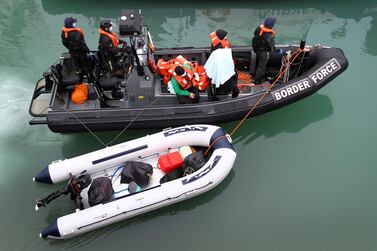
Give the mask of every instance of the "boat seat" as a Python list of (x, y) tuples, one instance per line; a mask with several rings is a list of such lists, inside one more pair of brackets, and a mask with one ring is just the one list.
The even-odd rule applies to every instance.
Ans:
[(65, 58), (62, 64), (57, 64), (53, 66), (51, 66), (51, 70), (52, 72), (58, 80), (60, 85), (65, 87), (69, 86), (74, 85), (81, 82), (81, 77), (80, 75), (76, 73), (72, 58)]
[(110, 90), (117, 86), (119, 86), (121, 83), (122, 78), (114, 77), (110, 76), (109, 72), (104, 75), (99, 77), (99, 83), (100, 87), (104, 90)]

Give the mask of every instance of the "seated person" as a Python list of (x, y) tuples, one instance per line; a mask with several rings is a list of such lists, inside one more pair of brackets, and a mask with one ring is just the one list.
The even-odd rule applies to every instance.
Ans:
[[(100, 28), (98, 31), (100, 34), (99, 42), (98, 51), (99, 56), (102, 63), (102, 68), (107, 72), (114, 73), (122, 75), (122, 66), (120, 60), (119, 53), (123, 52), (123, 48), (118, 48), (118, 45), (121, 44), (128, 45), (125, 41), (118, 39), (117, 35), (112, 31), (112, 22), (109, 20), (102, 20), (100, 24)], [(125, 52), (129, 53), (131, 48), (127, 46), (124, 48)]]
[[(189, 61), (181, 55), (176, 56), (178, 57), (172, 59), (168, 61), (164, 61), (164, 60), (160, 58), (156, 66), (156, 70), (161, 76), (164, 84), (168, 84), (172, 76), (176, 66), (178, 65), (182, 66), (187, 65), (193, 73), (189, 74), (191, 78), (191, 81), (195, 88), (196, 88), (200, 91), (204, 91), (209, 83), (207, 74), (203, 66), (198, 64), (199, 63), (195, 61), (191, 62)], [(170, 89), (173, 90), (172, 86)]]
[(182, 66), (177, 65), (172, 73), (171, 80), (168, 85), (169, 85), (169, 91), (176, 94), (180, 104), (198, 103), (200, 97), (199, 92), (192, 82), (193, 78), (194, 78), (194, 74), (190, 65), (186, 64)]
[[(232, 92), (232, 98), (238, 97), (239, 91), (237, 84), (237, 75), (235, 71), (235, 68), (229, 41), (227, 39), (227, 32), (220, 29), (210, 34), (211, 42), (211, 54), (204, 66), (208, 76), (211, 80), (212, 85), (208, 87), (209, 93), (209, 97), (211, 96), (212, 101), (218, 100), (215, 93), (223, 92), (227, 93)], [(213, 84), (216, 89), (212, 90)]]

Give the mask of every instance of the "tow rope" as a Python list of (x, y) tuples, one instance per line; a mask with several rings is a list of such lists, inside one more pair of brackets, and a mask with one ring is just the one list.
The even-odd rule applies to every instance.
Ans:
[(125, 130), (127, 130), (130, 125), (148, 108), (158, 101), (162, 96), (159, 97), (141, 110), (124, 128), (110, 141), (108, 143), (104, 143), (95, 133), (86, 126), (84, 122), (81, 121), (78, 117), (68, 110), (66, 111), (71, 115), (89, 132), (93, 135), (93, 137), (97, 139), (102, 145), (102, 146), (107, 147), (114, 142), (123, 134)]
[[(304, 49), (299, 48), (292, 54), (293, 59), (292, 59), (284, 70), (280, 71), (278, 75), (273, 82), (268, 88), (264, 94), (263, 94), (249, 111), (242, 119), (233, 129), (229, 135), (231, 138), (233, 135), (240, 127), (246, 119), (246, 118), (250, 116), (255, 109), (271, 90), (275, 85), (279, 79), (283, 76), (289, 67), (304, 50)], [(216, 142), (221, 139), (225, 137), (226, 137), (226, 135), (222, 135), (224, 136), (219, 137), (211, 143), (207, 150), (204, 153), (204, 155), (207, 155), (209, 151)]]

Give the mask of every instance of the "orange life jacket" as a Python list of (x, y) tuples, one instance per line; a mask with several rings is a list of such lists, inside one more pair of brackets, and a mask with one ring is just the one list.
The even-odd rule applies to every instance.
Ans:
[[(176, 58), (172, 59), (168, 61), (164, 61), (163, 59), (159, 59), (157, 65), (159, 72), (163, 79), (164, 84), (166, 84), (170, 81), (172, 76), (174, 76), (178, 83), (185, 89), (190, 88), (191, 84), (195, 87), (200, 90), (205, 90), (209, 82), (208, 77), (205, 70), (203, 66), (198, 65), (196, 62), (192, 63), (186, 60), (183, 56), (180, 55)], [(175, 73), (175, 68), (179, 65), (183, 67), (186, 63), (193, 69), (191, 70), (185, 67), (186, 74), (185, 77), (180, 76)], [(194, 77), (196, 72), (199, 76), (199, 81)]]
[(159, 71), (159, 69), (156, 65), (154, 60), (150, 58), (148, 61), (149, 68), (150, 68), (153, 73), (158, 73)]
[(220, 40), (216, 33), (217, 32), (212, 32), (209, 36), (211, 40), (212, 44), (213, 47), (217, 46), (220, 42), (223, 48), (230, 48), (230, 43), (227, 38), (225, 38), (222, 40)]
[[(194, 78), (192, 79), (192, 83), (194, 86), (196, 88), (202, 91), (205, 90), (208, 85), (209, 81), (209, 80), (204, 67), (200, 65), (196, 62), (193, 62), (192, 65), (194, 73)], [(199, 77), (199, 79), (195, 78), (195, 73), (197, 73)]]
[(158, 60), (157, 65), (158, 71), (160, 75), (161, 75), (163, 79), (163, 83), (166, 84), (170, 81), (171, 77), (170, 73), (169, 75), (169, 70), (172, 66), (173, 64), (173, 60), (165, 61), (162, 58)]
[(265, 25), (261, 24), (259, 27), (260, 29), (259, 36), (262, 36), (264, 32), (265, 33), (272, 33), (272, 35), (275, 35), (275, 31), (272, 29), (270, 29), (263, 26)]
[(64, 37), (67, 38), (68, 38), (69, 31), (70, 32), (75, 31), (80, 32), (83, 36), (84, 38), (84, 33), (82, 29), (78, 28), (69, 28), (63, 27), (62, 30), (64, 33)]
[(101, 28), (97, 31), (102, 35), (104, 35), (110, 38), (114, 47), (118, 47), (119, 43), (119, 41), (117, 35), (113, 32), (107, 32), (103, 30)]
[(190, 64), (183, 56), (179, 55), (178, 57), (167, 61), (162, 60), (164, 59), (159, 59), (157, 63), (157, 65), (158, 71), (163, 78), (164, 85), (165, 84), (166, 84), (170, 81), (174, 71), (175, 71), (175, 67), (176, 67), (179, 65), (183, 66), (185, 64)]
[[(168, 71), (170, 75), (176, 79), (176, 80), (184, 90), (189, 89), (192, 85), (192, 80), (194, 76), (194, 71), (183, 65), (187, 64), (190, 65), (191, 68), (192, 66), (189, 61), (188, 61), (181, 55), (180, 55), (174, 59), (173, 60), (173, 64)], [(179, 66), (180, 66), (184, 68), (186, 74), (183, 76), (176, 74), (175, 69)]]

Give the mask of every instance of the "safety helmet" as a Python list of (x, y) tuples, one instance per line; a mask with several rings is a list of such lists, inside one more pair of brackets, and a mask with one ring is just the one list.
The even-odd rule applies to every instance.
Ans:
[(102, 20), (100, 23), (100, 28), (102, 29), (106, 29), (110, 28), (113, 24), (112, 24), (111, 20)]

